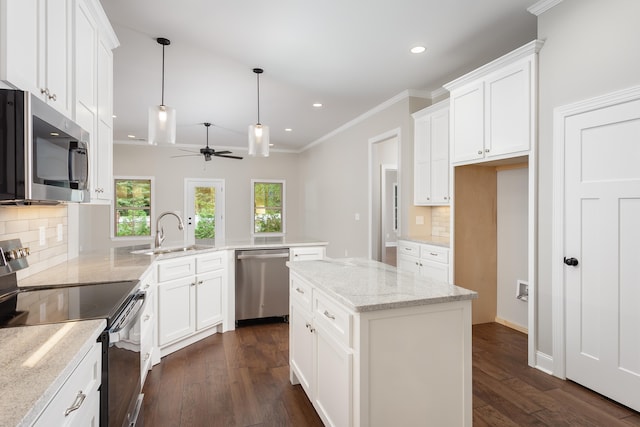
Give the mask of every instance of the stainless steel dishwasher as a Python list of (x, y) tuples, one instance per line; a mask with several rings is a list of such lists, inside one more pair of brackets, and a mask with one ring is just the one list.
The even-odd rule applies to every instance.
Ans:
[(236, 251), (235, 306), (235, 314), (236, 326), (241, 321), (252, 319), (281, 318), (288, 321), (289, 305), (289, 272), (285, 262), (289, 259), (289, 248), (280, 248), (278, 249), (243, 250)]

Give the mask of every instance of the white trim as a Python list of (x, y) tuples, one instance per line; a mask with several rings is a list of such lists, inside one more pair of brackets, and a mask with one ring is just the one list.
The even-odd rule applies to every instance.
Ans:
[(527, 11), (534, 15), (539, 16), (543, 13), (554, 7), (564, 0), (540, 0), (528, 8), (527, 7)]
[(565, 335), (565, 290), (563, 257), (565, 248), (564, 231), (565, 197), (565, 124), (567, 119), (572, 116), (640, 99), (640, 85), (559, 107), (554, 108), (553, 135), (553, 181), (552, 230), (552, 296), (553, 374), (561, 378), (565, 377), (566, 368)]
[[(250, 205), (251, 209), (250, 214), (250, 235), (253, 237), (259, 237), (282, 236), (286, 234), (286, 179), (251, 179), (250, 199)], [(278, 183), (282, 184), (282, 231), (277, 233), (255, 233), (255, 219), (254, 214), (255, 210), (254, 201), (255, 196), (254, 191), (254, 187), (255, 183)]]
[[(398, 193), (398, 206), (402, 207), (402, 198), (401, 155), (402, 141), (401, 132), (401, 128), (398, 127), (368, 139), (368, 255), (369, 259), (373, 259), (373, 238), (372, 234), (373, 220), (373, 211), (372, 207), (373, 197), (373, 184), (372, 180), (373, 168), (373, 150), (374, 144), (382, 142), (391, 139), (395, 137), (397, 141), (397, 179), (399, 192)], [(398, 216), (398, 229), (401, 231), (402, 215)], [(399, 237), (402, 234), (398, 233)]]
[(406, 90), (382, 103), (332, 131), (307, 145), (300, 149), (298, 152), (303, 152), (352, 127), (378, 113), (383, 111), (398, 102), (410, 97), (415, 97), (427, 99), (431, 99), (429, 91), (410, 90)]
[(431, 100), (437, 99), (440, 97), (444, 97), (449, 95), (449, 91), (445, 88), (443, 87), (441, 87), (431, 92), (430, 96)]
[[(110, 240), (115, 241), (152, 241), (153, 237), (155, 234), (155, 225), (153, 220), (155, 212), (155, 176), (141, 176), (119, 175), (113, 175), (111, 184), (113, 188), (113, 197), (110, 203)], [(115, 204), (117, 195), (115, 189), (115, 180), (149, 180), (151, 184), (150, 197), (151, 197), (150, 216), (150, 236), (125, 236), (119, 237), (115, 236)]]
[(539, 351), (536, 354), (536, 359), (535, 368), (544, 372), (550, 375), (553, 374), (552, 370), (554, 361), (553, 357)]
[(114, 30), (103, 8), (98, 0), (85, 0), (85, 4), (91, 12), (93, 17), (97, 20), (100, 33), (107, 39), (109, 48), (114, 49), (121, 45)]
[(489, 74), (515, 62), (516, 61), (527, 57), (533, 54), (537, 54), (545, 42), (541, 40), (534, 40), (510, 52), (462, 76), (444, 85), (447, 90), (451, 91), (470, 83)]

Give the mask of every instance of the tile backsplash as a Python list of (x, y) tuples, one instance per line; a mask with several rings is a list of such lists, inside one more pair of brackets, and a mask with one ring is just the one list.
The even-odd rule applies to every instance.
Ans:
[(446, 206), (431, 207), (431, 217), (432, 235), (435, 236), (450, 238), (450, 207)]
[(67, 206), (62, 204), (54, 206), (0, 206), (0, 240), (20, 238), (24, 246), (30, 248), (30, 254), (27, 259), (30, 267), (18, 272), (18, 279), (37, 273), (67, 260), (68, 240)]

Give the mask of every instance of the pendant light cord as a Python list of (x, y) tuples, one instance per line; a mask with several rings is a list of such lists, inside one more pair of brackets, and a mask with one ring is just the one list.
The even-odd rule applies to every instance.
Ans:
[(165, 72), (165, 46), (163, 43), (162, 48), (162, 81), (161, 100), (161, 105), (164, 105), (164, 92)]
[(258, 120), (257, 124), (260, 125), (260, 89), (259, 78), (260, 74), (258, 73), (256, 73), (257, 77), (257, 112)]

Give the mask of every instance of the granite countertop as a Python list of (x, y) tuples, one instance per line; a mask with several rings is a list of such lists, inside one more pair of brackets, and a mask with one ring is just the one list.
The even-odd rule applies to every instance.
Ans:
[(90, 320), (85, 321), (46, 325), (0, 329), (0, 370), (1, 374), (0, 379), (0, 426), (27, 426), (33, 423), (89, 350), (106, 326), (106, 320)]
[(411, 273), (398, 270), (394, 267), (371, 260), (346, 258), (299, 262), (287, 262), (290, 270), (298, 274), (351, 310), (357, 312), (362, 312), (448, 302), (473, 299), (477, 299), (477, 293), (448, 283), (418, 276)]
[(402, 240), (409, 241), (416, 243), (427, 244), (449, 248), (450, 246), (450, 239), (447, 237), (429, 235), (427, 236), (402, 236), (398, 237), (398, 240)]

